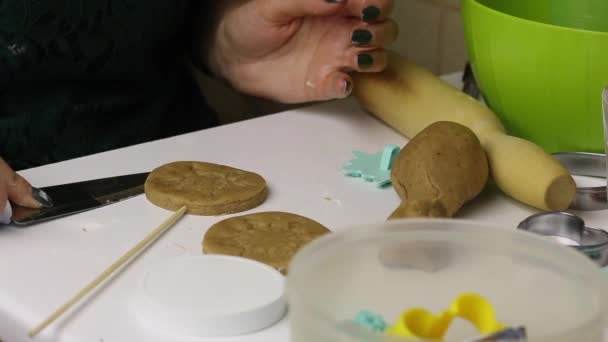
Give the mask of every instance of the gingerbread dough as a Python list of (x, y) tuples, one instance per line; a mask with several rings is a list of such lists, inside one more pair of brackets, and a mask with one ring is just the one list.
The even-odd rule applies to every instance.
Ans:
[(251, 209), (263, 203), (267, 195), (266, 182), (264, 178), (255, 173), (223, 165), (202, 162), (188, 161), (180, 161), (166, 164), (154, 169), (148, 177), (145, 183), (145, 195), (150, 202), (162, 208), (175, 211), (183, 206), (187, 206), (189, 214), (200, 215), (218, 215), (235, 213)]
[(331, 231), (314, 220), (299, 215), (283, 212), (262, 212), (230, 218), (219, 222), (212, 226), (205, 234), (202, 245), (204, 254), (219, 254), (246, 257), (264, 263), (286, 274), (289, 262), (299, 249), (311, 241)]

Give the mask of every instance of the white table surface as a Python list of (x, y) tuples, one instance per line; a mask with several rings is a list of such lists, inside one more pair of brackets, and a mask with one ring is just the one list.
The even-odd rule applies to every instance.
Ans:
[[(146, 251), (92, 295), (34, 339), (28, 338), (26, 333), (172, 213), (150, 204), (143, 195), (120, 203), (24, 229), (9, 227), (0, 230), (0, 340), (7, 342), (33, 341), (92, 342), (140, 341), (269, 342), (288, 341), (287, 318), (271, 328), (252, 335), (232, 338), (195, 340), (162, 335), (138, 323), (129, 304), (141, 276), (151, 265), (171, 257), (187, 255), (200, 255), (203, 234), (210, 225), (227, 217), (209, 217), (187, 216)], [(257, 172), (267, 179), (270, 192), (266, 203), (249, 212), (276, 210), (297, 213), (314, 219), (334, 230), (344, 229), (350, 225), (384, 221), (400, 201), (392, 188), (380, 190), (365, 182), (343, 176), (340, 170), (341, 165), (350, 159), (352, 150), (372, 152), (381, 151), (386, 144), (404, 145), (407, 140), (365, 112), (351, 99), (312, 106), (180, 136), (28, 170), (20, 172), (37, 187), (109, 176), (148, 171), (164, 163), (180, 160), (193, 160), (219, 163)], [(512, 230), (522, 219), (537, 211), (507, 198), (495, 189), (490, 188), (459, 213), (459, 217), (488, 222)], [(591, 225), (608, 227), (608, 211), (578, 213)], [(458, 74), (448, 78), (454, 85), (459, 83)]]

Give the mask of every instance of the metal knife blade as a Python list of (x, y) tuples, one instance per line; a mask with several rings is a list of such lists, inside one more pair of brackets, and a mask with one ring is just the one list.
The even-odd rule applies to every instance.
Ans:
[(144, 193), (144, 184), (149, 172), (111, 177), (51, 186), (40, 188), (50, 196), (54, 203), (52, 207), (35, 209), (27, 208), (13, 205), (13, 209), (12, 222), (17, 226), (25, 226), (75, 214), (90, 210), (118, 202)]

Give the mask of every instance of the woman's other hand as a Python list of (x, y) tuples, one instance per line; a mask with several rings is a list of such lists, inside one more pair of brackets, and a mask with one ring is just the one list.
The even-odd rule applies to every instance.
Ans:
[(353, 85), (349, 72), (380, 72), (386, 67), (387, 58), (383, 48), (394, 41), (398, 32), (397, 24), (389, 18), (393, 8), (393, 0), (223, 0), (216, 10), (217, 19), (207, 45), (201, 50), (210, 69), (219, 77), (224, 79), (239, 91), (285, 103), (297, 103), (342, 98), (350, 95)]

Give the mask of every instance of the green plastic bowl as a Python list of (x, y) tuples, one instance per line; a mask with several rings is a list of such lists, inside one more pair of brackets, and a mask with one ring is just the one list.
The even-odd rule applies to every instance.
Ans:
[(462, 13), (469, 56), (480, 89), (488, 105), (501, 119), (508, 133), (534, 142), (550, 153), (568, 151), (605, 152), (604, 141), (601, 92), (608, 84), (608, 0), (462, 0)]

